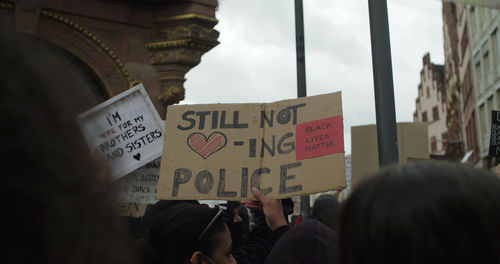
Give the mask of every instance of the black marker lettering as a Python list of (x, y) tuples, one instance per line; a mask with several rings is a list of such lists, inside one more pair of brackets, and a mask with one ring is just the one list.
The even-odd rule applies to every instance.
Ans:
[(249, 139), (249, 146), (250, 144), (249, 151), (249, 157), (256, 157), (256, 139)]
[(295, 178), (295, 175), (289, 175), (287, 174), (288, 170), (294, 168), (301, 167), (301, 161), (293, 163), (282, 165), (281, 164), (280, 177), (280, 187), (279, 194), (286, 194), (294, 192), (297, 192), (302, 190), (302, 185), (298, 185), (287, 187), (286, 186), (286, 182), (287, 180), (291, 180)]
[(199, 116), (199, 128), (200, 130), (204, 129), (205, 123), (206, 114), (207, 115), (211, 114), (210, 113), (210, 111), (204, 111), (202, 112), (196, 112), (196, 115)]
[(274, 110), (271, 110), (270, 116), (270, 120), (267, 116), (265, 111), (261, 111), (261, 117), (260, 128), (263, 128), (264, 126), (264, 120), (268, 125), (269, 127), (273, 127), (273, 124)]
[(297, 109), (301, 107), (305, 107), (306, 105), (304, 102), (303, 104), (293, 105), (295, 106), (290, 106), (287, 108), (292, 109), (293, 113), (293, 124), (296, 125), (298, 121), (298, 113)]
[(225, 191), (225, 169), (220, 169), (219, 172), (219, 181), (217, 193), (217, 197), (236, 197), (237, 195), (238, 194), (234, 191)]
[(266, 149), (268, 153), (272, 156), (276, 155), (275, 154), (275, 137), (273, 134), (272, 139), (272, 147), (271, 147), (267, 144), (263, 138), (262, 138), (261, 142), (262, 142), (261, 152), (260, 157), (264, 157), (264, 149)]
[(195, 182), (195, 187), (198, 192), (202, 194), (208, 194), (211, 190), (212, 189), (214, 184), (214, 180), (212, 175), (208, 170), (204, 170), (200, 172), (196, 175)]
[[(288, 132), (283, 136), (281, 138), (278, 142), (278, 153), (281, 154), (287, 154), (291, 152), (295, 151), (295, 146), (294, 141), (283, 143), (286, 139), (293, 137), (294, 134), (292, 132)], [(288, 149), (283, 149), (283, 147), (285, 147)]]
[(213, 111), (212, 114), (212, 127), (210, 128), (214, 129), (217, 129), (218, 123), (219, 111)]
[(239, 111), (234, 111), (233, 114), (233, 127), (236, 128), (248, 128), (248, 124), (244, 123), (239, 124)]
[(291, 111), (287, 108), (285, 108), (281, 110), (277, 113), (277, 119), (278, 123), (282, 124), (286, 124), (290, 121), (291, 117)]
[(242, 173), (241, 190), (241, 196), (242, 198), (246, 198), (247, 197), (248, 185), (248, 168), (244, 167), (243, 169), (242, 167)]
[(115, 112), (115, 114), (111, 114), (111, 118), (112, 117), (114, 122), (117, 123), (117, 118), (120, 122), (121, 120), (121, 118), (118, 112)]
[(174, 174), (174, 178), (172, 190), (172, 196), (177, 198), (179, 190), (179, 185), (187, 183), (191, 178), (192, 174), (190, 170), (185, 168), (178, 168), (180, 169), (176, 169)]
[(187, 121), (191, 124), (188, 126), (184, 127), (179, 124), (177, 127), (178, 129), (183, 130), (187, 130), (191, 129), (195, 126), (195, 122), (196, 123), (194, 119), (189, 116), (191, 116), (195, 114), (195, 112), (193, 111), (187, 111), (183, 113), (182, 118), (185, 121)]
[(271, 170), (269, 168), (263, 167), (264, 168), (260, 168), (254, 171), (251, 177), (250, 184), (251, 182), (251, 187), (254, 187), (261, 190), (264, 194), (268, 194), (268, 193), (272, 192), (272, 187), (261, 189), (260, 188), (260, 180), (261, 174), (265, 174), (263, 173), (269, 174)]

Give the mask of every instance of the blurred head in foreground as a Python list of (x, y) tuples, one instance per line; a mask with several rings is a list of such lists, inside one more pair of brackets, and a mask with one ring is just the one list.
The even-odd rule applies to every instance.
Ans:
[(316, 219), (326, 225), (330, 227), (331, 229), (336, 230), (338, 213), (340, 205), (336, 197), (332, 195), (325, 195), (319, 197), (315, 202), (313, 206), (312, 211), (311, 218)]
[[(58, 98), (52, 94), (51, 79), (41, 77), (37, 68), (27, 63), (29, 60), (23, 51), (23, 35), (1, 33), (0, 38), (0, 105), (0, 118), (1, 122), (0, 135), (2, 142), (1, 152), (3, 176), (2, 185), (6, 196), (3, 221), (5, 222), (4, 240), (8, 242), (5, 251), (4, 262), (12, 263), (133, 263), (135, 259), (130, 249), (127, 236), (108, 196), (106, 187), (96, 176), (101, 173), (98, 165), (90, 157), (76, 124), (74, 116), (69, 116), (60, 106), (64, 98)], [(65, 89), (76, 88), (69, 86)]]
[(401, 167), (397, 167), (382, 171), (362, 183), (356, 188), (343, 206), (340, 218), (340, 263), (348, 263), (352, 264), (367, 263), (500, 263), (500, 179), (491, 173), (456, 164), (436, 163), (419, 163)]
[(326, 225), (315, 219), (309, 219), (292, 228), (280, 238), (271, 251), (265, 262), (267, 264), (287, 263), (288, 264), (302, 263), (315, 264), (324, 264), (335, 263), (337, 255), (337, 235), (335, 231)]

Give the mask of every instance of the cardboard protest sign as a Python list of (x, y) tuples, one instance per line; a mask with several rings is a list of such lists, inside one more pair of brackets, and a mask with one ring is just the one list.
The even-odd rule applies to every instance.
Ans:
[[(377, 138), (377, 130), (376, 125), (368, 125), (364, 126), (359, 126), (351, 127), (352, 152), (351, 159), (351, 186), (355, 187), (358, 184), (364, 179), (379, 171), (378, 145)], [(429, 160), (428, 128), (426, 123), (398, 123), (397, 127), (399, 163), (404, 164), (410, 161), (421, 160)]]
[(253, 199), (251, 187), (258, 187), (271, 198), (281, 198), (344, 188), (345, 183), (343, 131), (341, 96), (339, 92), (329, 94), (276, 102), (268, 104), (226, 104), (169, 106), (167, 112), (165, 145), (162, 159), (157, 199), (189, 199), (234, 200)]
[(111, 174), (113, 181), (125, 175), (160, 156), (162, 151), (164, 134), (164, 130), (162, 122), (157, 112), (147, 94), (142, 84), (140, 84), (83, 113), (78, 116), (78, 122), (85, 138), (88, 144), (92, 150), (98, 150), (108, 161)]
[(140, 168), (119, 179), (113, 183), (113, 189), (115, 189), (117, 201), (124, 203), (141, 203), (152, 204), (158, 202), (155, 198), (156, 194), (156, 188), (158, 183), (160, 171), (160, 158), (146, 164)]
[(492, 112), (491, 133), (491, 137), (489, 151), (489, 156), (492, 157), (496, 157), (500, 156), (500, 111), (497, 111), (493, 110)]

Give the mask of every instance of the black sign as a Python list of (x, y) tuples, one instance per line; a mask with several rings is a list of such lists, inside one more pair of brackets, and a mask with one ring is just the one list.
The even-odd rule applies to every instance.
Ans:
[(499, 157), (500, 155), (500, 111), (497, 111), (493, 110), (492, 113), (491, 134), (490, 146), (489, 151), (489, 156), (492, 157)]

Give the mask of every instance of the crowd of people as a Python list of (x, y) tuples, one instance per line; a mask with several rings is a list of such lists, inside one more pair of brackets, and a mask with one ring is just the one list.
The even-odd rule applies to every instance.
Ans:
[(355, 188), (347, 200), (339, 203), (335, 196), (324, 196), (317, 199), (312, 209), (311, 218), (293, 226), (288, 220), (289, 201), (270, 199), (257, 189), (251, 189), (256, 201), (230, 202), (220, 207), (211, 208), (196, 201), (161, 201), (149, 207), (142, 219), (132, 221), (119, 217), (103, 173), (104, 166), (89, 153), (73, 119), (60, 110), (60, 99), (50, 93), (50, 81), (39, 77), (36, 69), (23, 62), (23, 53), (13, 49), (12, 42), (0, 41), (0, 51), (0, 103), (2, 150), (5, 198), (4, 223), (5, 236), (4, 263), (165, 263), (173, 264), (276, 263), (335, 263), (344, 264), (385, 263), (500, 263), (500, 179), (490, 172), (452, 163), (422, 162), (387, 168), (370, 177)]

